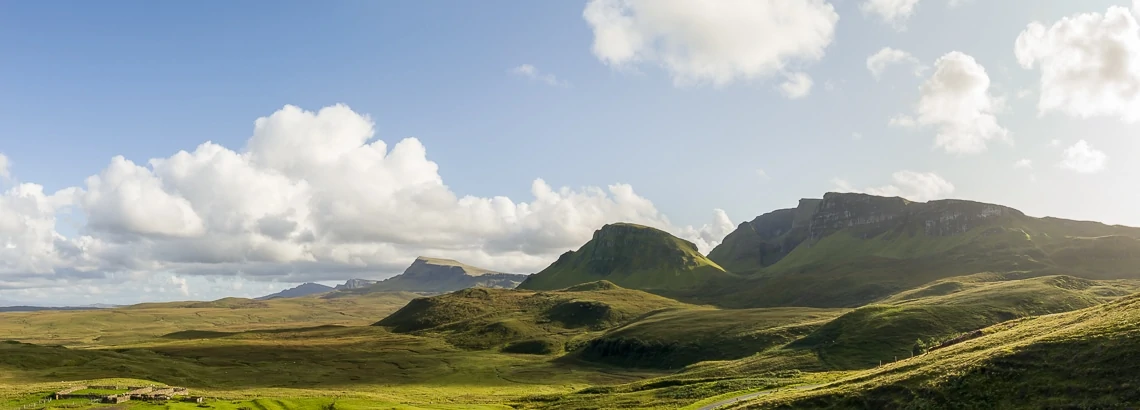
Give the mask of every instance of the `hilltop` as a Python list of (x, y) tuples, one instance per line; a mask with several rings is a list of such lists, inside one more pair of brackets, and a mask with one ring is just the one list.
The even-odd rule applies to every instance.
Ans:
[(514, 288), (525, 279), (527, 275), (497, 272), (465, 264), (454, 260), (420, 256), (404, 272), (396, 276), (370, 284), (362, 280), (350, 280), (337, 292), (328, 297), (340, 297), (345, 295), (381, 292), (400, 292), (441, 293), (476, 287), (489, 288)]
[(606, 225), (594, 233), (592, 239), (576, 251), (569, 251), (559, 257), (552, 265), (526, 279), (518, 289), (541, 290), (553, 290), (601, 280), (609, 281), (626, 288), (654, 291), (670, 291), (695, 288), (710, 281), (728, 278), (732, 275), (700, 253), (694, 244), (657, 229), (628, 223)]
[(1033, 218), (1015, 209), (999, 205), (959, 200), (921, 202), (862, 194), (828, 193), (821, 199), (802, 199), (797, 207), (769, 212), (741, 225), (710, 253), (710, 259), (747, 279), (740, 282), (707, 287), (686, 296), (694, 300), (719, 299), (723, 305), (736, 307), (779, 306), (855, 307), (938, 279), (981, 272), (1028, 272), (1034, 275), (1066, 274), (1093, 279), (1140, 278), (1140, 229), (1053, 218)]
[(609, 282), (601, 281), (552, 292), (479, 288), (462, 290), (442, 295), (417, 299), (375, 324), (388, 328), (397, 333), (429, 334), (439, 336), (456, 346), (475, 349), (500, 348), (507, 352), (526, 353), (561, 354), (576, 348), (569, 342), (574, 338), (614, 327), (634, 320), (647, 313), (666, 308), (692, 307), (676, 301), (641, 291), (624, 289)]

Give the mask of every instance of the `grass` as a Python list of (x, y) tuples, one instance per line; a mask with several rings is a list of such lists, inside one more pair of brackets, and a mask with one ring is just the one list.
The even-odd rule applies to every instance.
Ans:
[(703, 361), (737, 359), (783, 345), (806, 335), (846, 311), (841, 309), (781, 308), (733, 310), (707, 309), (674, 309), (658, 312), (611, 331), (587, 344), (579, 353), (579, 357), (596, 361), (637, 367), (678, 368)]
[(229, 298), (213, 302), (150, 303), (121, 308), (78, 311), (48, 311), (20, 313), (0, 313), (0, 335), (8, 339), (40, 344), (61, 345), (73, 347), (92, 347), (127, 344), (176, 332), (190, 330), (231, 332), (258, 329), (301, 327), (317, 324), (342, 325), (366, 325), (398, 309), (419, 295), (407, 293), (383, 293), (351, 298), (325, 299), (310, 297), (256, 301), (247, 299)]
[(821, 389), (762, 398), (738, 408), (889, 408), (906, 406), (914, 409), (956, 407), (1029, 409), (1048, 408), (1125, 408), (1140, 405), (1135, 376), (1140, 369), (1140, 329), (1140, 297), (1132, 296), (1118, 301), (1070, 312), (1017, 320), (987, 328), (983, 337), (857, 374)]
[(711, 280), (732, 277), (724, 269), (700, 253), (694, 244), (657, 229), (633, 224), (611, 224), (595, 232), (594, 237), (578, 250), (565, 253), (556, 262), (540, 272), (530, 276), (520, 285), (518, 289), (537, 290), (558, 290), (585, 283), (606, 280), (627, 288), (654, 291), (688, 289), (700, 286)]

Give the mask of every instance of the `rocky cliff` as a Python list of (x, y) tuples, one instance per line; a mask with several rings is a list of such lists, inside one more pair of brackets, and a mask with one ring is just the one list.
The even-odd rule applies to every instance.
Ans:
[(375, 280), (359, 279), (350, 279), (343, 284), (335, 286), (335, 290), (359, 289), (371, 286), (379, 282)]
[(693, 243), (653, 228), (633, 224), (619, 223), (605, 226), (595, 232), (591, 240), (576, 251), (567, 252), (546, 269), (530, 277), (520, 285), (519, 289), (548, 290), (561, 289), (580, 284), (602, 280), (608, 280), (622, 287), (647, 290), (685, 289), (700, 285), (709, 280), (729, 276), (722, 268), (699, 253)]
[(901, 198), (849, 193), (826, 193), (822, 199), (801, 199), (798, 208), (777, 210), (760, 216), (750, 222), (743, 223), (709, 254), (710, 258), (733, 272), (752, 272), (777, 264), (799, 246), (810, 247), (822, 239), (840, 232), (859, 239), (882, 239), (887, 240), (917, 236), (944, 237), (968, 233), (974, 227), (995, 225), (1025, 218), (1024, 214), (1014, 209), (1002, 206), (962, 200), (945, 200), (926, 202), (914, 202)]

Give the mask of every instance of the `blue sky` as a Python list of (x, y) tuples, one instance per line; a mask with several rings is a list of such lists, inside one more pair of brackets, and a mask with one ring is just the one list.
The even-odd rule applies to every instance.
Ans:
[[(307, 263), (351, 275), (380, 277), (396, 273), (418, 253), (457, 258), (503, 270), (533, 271), (585, 241), (598, 222), (633, 218), (715, 242), (725, 232), (712, 210), (720, 208), (733, 224), (832, 190), (857, 190), (927, 199), (951, 197), (1001, 203), (1031, 214), (1138, 225), (1135, 156), (1137, 126), (1103, 104), (1089, 103), (1094, 115), (1085, 118), (1057, 110), (1038, 116), (1042, 69), (1057, 48), (1040, 48), (1036, 67), (1020, 65), (1015, 43), (1032, 21), (1047, 27), (1077, 13), (1106, 13), (1110, 6), (1132, 7), (1127, 1), (1061, 1), (1008, 2), (903, 0), (914, 7), (908, 18), (888, 21), (874, 0), (813, 0), (810, 4), (835, 8), (833, 31), (815, 58), (794, 53), (778, 58), (779, 73), (746, 72), (721, 83), (677, 84), (678, 72), (662, 62), (669, 50), (660, 48), (618, 65), (596, 51), (596, 27), (584, 17), (587, 2), (153, 2), (0, 3), (0, 151), (10, 164), (0, 186), (13, 192), (23, 184), (42, 185), (45, 197), (75, 186), (51, 202), (52, 211), (36, 215), (85, 252), (70, 260), (61, 249), (47, 249), (41, 261), (0, 265), (0, 300), (30, 300), (47, 288), (106, 288), (127, 279), (166, 282), (188, 279), (200, 290), (217, 280), (237, 280), (248, 290), (309, 280), (334, 281), (342, 278), (308, 273)], [(405, 138), (415, 137), (438, 168), (440, 183), (457, 197), (508, 197), (516, 204), (533, 201), (534, 179), (579, 193), (626, 183), (653, 207), (650, 211), (633, 201), (608, 208), (585, 199), (524, 224), (502, 215), (485, 229), (411, 238), (380, 231), (351, 236), (314, 217), (293, 224), (312, 224), (325, 248), (255, 257), (154, 256), (169, 238), (246, 238), (200, 201), (147, 164), (210, 141), (240, 155), (255, 132), (254, 120), (279, 114), (287, 104), (312, 112), (338, 104), (371, 121), (375, 134), (389, 149)], [(989, 78), (988, 95), (1003, 106), (994, 116), (1008, 140), (990, 139), (982, 152), (956, 153), (934, 146), (941, 122), (915, 127), (891, 127), (891, 117), (924, 117), (915, 110), (942, 57), (954, 51), (970, 56)], [(154, 172), (161, 188), (154, 210), (135, 210), (98, 199), (87, 178), (109, 169), (116, 155)], [(796, 34), (756, 35), (764, 30), (727, 33), (676, 18), (642, 26), (663, 38), (680, 39), (681, 56), (701, 53), (693, 48), (740, 35), (753, 44), (796, 44)], [(906, 51), (915, 63), (895, 63), (877, 80), (867, 68), (868, 58), (885, 47)], [(813, 84), (806, 96), (791, 99), (777, 89), (786, 73), (805, 73)], [(28, 228), (9, 234), (8, 242), (53, 247), (50, 234)], [(166, 216), (185, 201), (187, 227), (147, 227), (144, 220)], [(1079, 140), (1105, 158), (1084, 156), (1083, 171), (1060, 165)], [(635, 20), (667, 7), (613, 1)], [(545, 232), (567, 232), (567, 240), (529, 249)], [(329, 257), (348, 243), (370, 256)], [(391, 229), (448, 230), (433, 225), (393, 224)], [(225, 286), (193, 296), (208, 298), (235, 291)], [(349, 173), (339, 181), (372, 180), (376, 175)], [(1051, 92), (1068, 92), (1085, 85), (1052, 84)], [(455, 242), (451, 237), (462, 234), (498, 238)], [(515, 71), (524, 63), (538, 70), (534, 79)], [(1126, 79), (1140, 78), (1139, 63), (1127, 67)], [(314, 183), (319, 179), (299, 173), (290, 180)], [(93, 293), (75, 290), (74, 300), (87, 300)], [(1140, 42), (1124, 29), (1123, 45)], [(664, 2), (681, 9), (696, 2)], [(420, 180), (395, 173), (393, 181)], [(241, 217), (263, 217), (251, 209)], [(698, 13), (683, 9), (673, 17)]]

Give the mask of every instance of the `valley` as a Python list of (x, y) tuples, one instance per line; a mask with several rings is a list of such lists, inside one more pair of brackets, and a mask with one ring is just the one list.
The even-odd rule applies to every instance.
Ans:
[(444, 409), (457, 408), (532, 409), (891, 408), (909, 404), (937, 408), (955, 403), (1029, 409), (1076, 404), (1091, 407), (1134, 405), (1140, 400), (1131, 390), (1140, 324), (1140, 263), (1140, 229), (1027, 216), (1011, 208), (965, 201), (910, 202), (899, 198), (830, 193), (818, 200), (802, 200), (799, 207), (766, 214), (743, 224), (706, 257), (692, 243), (651, 227), (622, 223), (599, 227), (590, 241), (533, 275), (503, 274), (440, 258), (419, 257), (403, 274), (386, 280), (354, 279), (342, 286), (303, 286), (263, 298), (141, 304), (100, 309), (0, 313), (0, 409), (81, 408), (105, 406), (72, 399), (43, 403), (50, 393), (75, 385), (182, 386), (205, 403), (131, 401), (120, 405), (130, 408), (307, 409)]

